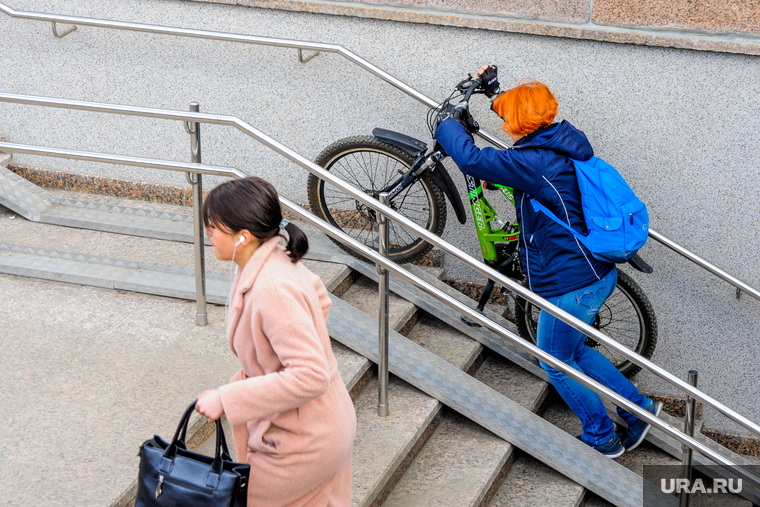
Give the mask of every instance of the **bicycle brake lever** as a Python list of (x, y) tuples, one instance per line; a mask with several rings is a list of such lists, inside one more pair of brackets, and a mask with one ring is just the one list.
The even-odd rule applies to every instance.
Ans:
[(470, 89), (471, 87), (476, 86), (480, 84), (480, 79), (478, 78), (473, 79), (471, 74), (468, 74), (468, 78), (459, 82), (455, 87), (458, 90), (463, 92)]

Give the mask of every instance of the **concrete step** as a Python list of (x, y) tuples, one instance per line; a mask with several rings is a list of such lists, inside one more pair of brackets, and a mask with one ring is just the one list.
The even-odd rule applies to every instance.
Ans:
[[(553, 507), (577, 507), (584, 497), (585, 489), (529, 456), (521, 456), (514, 461), (518, 452), (515, 447), (497, 436), (457, 414), (446, 413), (438, 427), (383, 505), (395, 507), (426, 505), (445, 507), (490, 505), (503, 506), (522, 506), (545, 505)], [(533, 412), (540, 412), (544, 409), (549, 388), (546, 383), (497, 355), (491, 354), (477, 371), (475, 378)], [(416, 328), (409, 337), (415, 336)], [(447, 350), (436, 344), (438, 349)]]
[(377, 380), (373, 378), (355, 400), (357, 419), (357, 434), (354, 444), (352, 468), (352, 507), (364, 507), (380, 505), (402, 475), (434, 430), (439, 421), (439, 415), (442, 407), (441, 403), (403, 381), (392, 376), (388, 388), (391, 415), (385, 418), (377, 416), (378, 389)]
[[(443, 420), (383, 506), (406, 507), (421, 505), (449, 507), (486, 505), (499, 488), (513, 461), (516, 450), (513, 445), (460, 415), (447, 412)], [(532, 411), (542, 407), (546, 394), (546, 384), (498, 356), (491, 356), (477, 369), (476, 378)], [(454, 356), (452, 348), (447, 348), (438, 343), (433, 337), (442, 333), (424, 333), (431, 338), (420, 342), (429, 350), (441, 351), (448, 356)], [(459, 341), (469, 340), (471, 347), (479, 344), (439, 321), (433, 329), (445, 326)], [(416, 335), (416, 328), (409, 337)]]
[(520, 455), (513, 464), (502, 484), (488, 505), (492, 507), (579, 507), (584, 498), (585, 489), (542, 463), (526, 455)]
[(482, 364), (482, 355), (485, 349), (481, 344), (473, 340), (439, 320), (429, 314), (423, 313), (423, 315), (407, 336), (411, 341), (431, 352), (442, 359), (464, 371), (471, 372)]
[(441, 422), (407, 471), (384, 503), (383, 507), (410, 507), (423, 505), (433, 507), (460, 507), (480, 505), (490, 497), (492, 485), (499, 482), (503, 470), (508, 469), (514, 450), (512, 445), (459, 414), (447, 411)]
[[(20, 244), (43, 248), (75, 251), (98, 256), (120, 258), (138, 262), (143, 261), (194, 266), (194, 248), (192, 244), (105, 232), (79, 228), (66, 227), (21, 219), (17, 218), (7, 222), (0, 222), (3, 242)], [(186, 213), (186, 207), (121, 199), (105, 196), (91, 196), (84, 194), (54, 190), (56, 198), (76, 200), (89, 197), (93, 205), (128, 207), (146, 213), (162, 213), (173, 214)], [(209, 246), (204, 249), (207, 269), (230, 273), (231, 263), (217, 260)]]
[(371, 378), (371, 369), (372, 363), (365, 357), (353, 351), (341, 344), (332, 340), (332, 346), (333, 352), (336, 358), (340, 375), (350, 394), (352, 399), (356, 399), (366, 386)]
[[(58, 226), (27, 221), (6, 210), (0, 219), (0, 272), (46, 279), (188, 299), (195, 299), (194, 260), (192, 245), (173, 242)], [(206, 256), (208, 260), (207, 287), (210, 302), (224, 304), (228, 295), (231, 272), (228, 263), (221, 263), (215, 259), (210, 249), (206, 249)]]
[(614, 507), (613, 504), (597, 496), (592, 493), (587, 493), (582, 504), (583, 507)]
[[(377, 407), (377, 384), (374, 380), (361, 396), (365, 406), (357, 402), (358, 427), (368, 430), (366, 438), (356, 439), (354, 458), (354, 505), (385, 505), (400, 494), (405, 494), (412, 491), (407, 481), (415, 474), (420, 462), (427, 459), (418, 452), (428, 453), (431, 446), (430, 435), (437, 435), (436, 440), (447, 441), (438, 425), (443, 404), (402, 381), (393, 378), (392, 385), (397, 388), (389, 393), (392, 424), (376, 415)], [(470, 369), (477, 363), (483, 349), (481, 345), (441, 322), (429, 316), (424, 316), (409, 332), (409, 339), (419, 344), (424, 344), (435, 350), (438, 354), (460, 369)], [(371, 295), (376, 299), (375, 285), (363, 277), (346, 294), (346, 300), (356, 306), (363, 307), (362, 303), (372, 300)], [(391, 308), (392, 317), (395, 302), (397, 314), (409, 318), (408, 302), (394, 296)], [(408, 416), (408, 400), (417, 400), (416, 410), (427, 410), (427, 418)], [(487, 438), (500, 441), (501, 445), (509, 445), (473, 424), (476, 433), (488, 434)], [(392, 327), (399, 329), (407, 327), (402, 318), (393, 318)], [(451, 428), (451, 414), (444, 419), (444, 428)], [(396, 444), (390, 445), (383, 440), (388, 432)]]
[[(445, 409), (440, 423), (386, 500), (383, 506), (450, 505), (475, 505), (473, 497), (483, 496), (482, 492), (486, 491), (504, 466), (512, 446), (508, 443), (458, 414)], [(408, 335), (409, 339), (462, 370), (467, 371), (475, 370), (482, 362), (483, 347), (477, 342), (430, 315), (425, 315)], [(479, 449), (474, 455), (473, 449)]]
[(532, 412), (540, 415), (543, 411), (549, 390), (549, 385), (545, 382), (522, 369), (511, 362), (495, 354), (491, 354), (477, 372), (475, 378), (494, 390), (519, 404), (521, 406)]
[[(376, 320), (378, 316), (378, 287), (376, 283), (365, 277), (361, 277), (345, 292), (341, 298), (354, 307)], [(417, 321), (417, 308), (413, 304), (394, 294), (390, 294), (389, 321), (389, 327), (403, 335), (407, 334)]]
[[(132, 261), (128, 259), (87, 254), (79, 251), (45, 248), (13, 243), (0, 242), (0, 273), (18, 275), (119, 290), (124, 290), (188, 300), (195, 300), (195, 270), (193, 266), (171, 264), (149, 261)], [(206, 282), (207, 302), (224, 305), (228, 299), (231, 273), (215, 270), (206, 270)], [(327, 289), (334, 288), (341, 284), (350, 273), (350, 269), (332, 264), (320, 263), (328, 270), (338, 272), (338, 276)], [(305, 260), (305, 264), (312, 270), (320, 270), (311, 261)]]
[[(389, 387), (389, 399), (393, 400), (390, 418), (377, 417), (377, 402), (378, 384), (375, 376), (355, 400), (357, 416), (357, 435), (354, 445), (352, 472), (352, 505), (366, 507), (380, 504), (392, 489), (437, 425), (442, 404), (397, 378), (392, 378)], [(376, 320), (378, 313), (378, 285), (362, 276), (343, 294), (342, 299), (356, 309)], [(415, 324), (417, 314), (416, 307), (403, 299), (390, 294), (389, 327), (398, 332), (407, 332)]]

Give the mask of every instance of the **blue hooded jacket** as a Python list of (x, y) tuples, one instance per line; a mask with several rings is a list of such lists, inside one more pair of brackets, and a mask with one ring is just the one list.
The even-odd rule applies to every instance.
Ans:
[(534, 211), (529, 198), (534, 198), (580, 233), (587, 234), (575, 169), (570, 159), (587, 160), (593, 156), (593, 150), (585, 135), (566, 121), (541, 128), (517, 141), (511, 149), (500, 150), (489, 147), (481, 149), (475, 145), (472, 138), (455, 119), (447, 119), (438, 128), (434, 136), (462, 172), (482, 180), (513, 187), (517, 219), (521, 228), (520, 249), (521, 262), (530, 290), (544, 297), (559, 296), (590, 285), (605, 276), (614, 268), (614, 264), (599, 261), (568, 231), (543, 214)]

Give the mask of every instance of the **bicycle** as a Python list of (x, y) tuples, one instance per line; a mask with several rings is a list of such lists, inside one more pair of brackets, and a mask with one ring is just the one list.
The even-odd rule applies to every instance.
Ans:
[[(425, 142), (397, 132), (376, 128), (370, 136), (354, 136), (337, 141), (326, 148), (316, 158), (315, 162), (376, 199), (381, 192), (389, 192), (390, 207), (439, 237), (445, 229), (447, 216), (446, 197), (451, 204), (460, 223), (465, 224), (467, 220), (464, 206), (456, 186), (442, 162), (447, 156), (435, 139), (431, 148)], [(474, 223), (484, 262), (501, 273), (519, 282), (524, 280), (517, 247), (520, 235), (519, 224), (502, 222), (494, 208), (484, 196), (485, 191), (494, 191), (515, 206), (512, 188), (481, 181), (469, 175), (464, 175)], [(654, 310), (646, 295), (634, 280), (619, 269), (617, 287), (600, 311), (592, 325), (617, 341), (648, 359), (653, 355), (657, 340), (657, 325)], [(371, 248), (378, 249), (376, 212), (342, 191), (326, 186), (325, 181), (309, 174), (307, 186), (309, 203), (314, 213)], [(444, 108), (452, 108), (460, 113), (460, 121), (470, 133), (478, 132), (479, 126), (468, 110), (471, 95), (484, 93), (480, 79), (470, 76), (458, 83), (449, 97), (436, 108), (429, 111), (427, 121), (433, 138), (435, 116)], [(432, 249), (432, 245), (389, 220), (390, 259), (398, 263), (418, 261)], [(539, 309), (522, 298), (503, 289), (515, 302), (514, 320), (521, 336), (535, 344)], [(608, 357), (624, 375), (630, 377), (640, 371), (640, 367), (616, 354), (590, 337), (585, 343)], [(482, 312), (494, 288), (494, 281), (489, 279), (481, 295), (477, 310)], [(639, 271), (651, 274), (652, 268), (637, 255), (628, 263)], [(336, 241), (337, 245), (352, 255), (359, 256), (355, 251)], [(477, 324), (463, 317), (463, 321), (472, 326)], [(462, 98), (455, 105), (451, 101)]]

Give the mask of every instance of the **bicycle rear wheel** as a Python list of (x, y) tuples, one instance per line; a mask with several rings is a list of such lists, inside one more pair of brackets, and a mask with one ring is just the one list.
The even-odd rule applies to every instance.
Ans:
[[(655, 314), (652, 305), (642, 290), (631, 277), (622, 271), (618, 270), (617, 286), (614, 292), (604, 303), (592, 326), (638, 354), (648, 359), (652, 357), (657, 341), (657, 326)], [(521, 336), (536, 345), (536, 327), (541, 309), (517, 296), (515, 308), (516, 325)], [(625, 376), (630, 378), (642, 369), (605, 345), (587, 337), (586, 344), (595, 349), (609, 359)]]
[[(406, 172), (415, 161), (406, 153), (371, 136), (355, 136), (338, 141), (321, 152), (315, 162), (340, 178), (362, 190), (368, 195), (377, 199), (379, 192), (401, 176), (399, 171)], [(309, 175), (307, 186), (310, 207), (313, 212), (367, 246), (377, 250), (379, 245), (377, 234), (377, 218), (374, 210), (347, 194), (314, 175)], [(413, 184), (393, 197), (390, 207), (427, 230), (440, 236), (445, 228), (446, 218), (446, 205), (442, 191), (429, 175), (425, 174)], [(392, 261), (399, 263), (415, 261), (422, 258), (433, 246), (394, 222), (389, 221), (390, 250), (389, 255)], [(348, 247), (336, 241), (337, 245), (354, 256), (360, 256)]]

